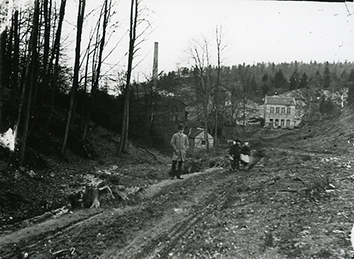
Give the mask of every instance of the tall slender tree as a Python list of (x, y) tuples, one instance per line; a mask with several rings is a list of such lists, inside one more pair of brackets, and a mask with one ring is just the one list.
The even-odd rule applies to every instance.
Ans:
[(211, 72), (212, 68), (210, 64), (209, 53), (209, 45), (206, 39), (201, 43), (197, 42), (196, 41), (190, 50), (192, 60), (194, 61), (194, 73), (197, 77), (194, 85), (193, 86), (196, 96), (197, 101), (196, 105), (202, 107), (201, 111), (204, 125), (204, 137), (206, 144), (206, 149), (208, 153), (210, 148), (209, 145), (208, 133), (209, 129), (209, 117), (211, 98), (212, 85), (211, 84)]
[(306, 88), (308, 85), (308, 75), (304, 72), (302, 75), (301, 80), (300, 78), (299, 88)]
[(331, 76), (329, 68), (329, 62), (326, 62), (326, 64), (323, 74), (323, 76), (322, 81), (323, 79), (322, 85), (324, 89), (329, 89), (331, 85)]
[[(63, 20), (64, 20), (66, 4), (66, 0), (61, 0), (61, 2), (59, 14), (59, 19), (56, 32), (54, 43), (52, 48), (52, 52), (49, 67), (49, 72), (53, 71), (53, 75), (50, 81), (49, 109), (46, 124), (46, 131), (48, 137), (50, 123), (51, 121), (52, 114), (54, 110), (54, 104), (56, 88), (56, 85), (59, 72), (59, 67), (60, 47), (60, 43), (62, 28)], [(54, 64), (52, 66), (52, 64), (54, 60)]]
[(32, 29), (30, 45), (29, 49), (31, 54), (30, 57), (30, 65), (26, 75), (26, 84), (22, 87), (27, 88), (26, 103), (25, 117), (24, 118), (22, 133), (22, 139), (20, 149), (20, 164), (23, 164), (25, 159), (25, 153), (27, 141), (28, 134), (29, 122), (31, 114), (32, 96), (33, 90), (36, 84), (37, 80), (37, 45), (39, 25), (39, 0), (35, 0), (35, 7), (33, 19), (33, 25)]
[(118, 154), (125, 153), (127, 152), (128, 142), (129, 120), (129, 108), (130, 88), (130, 84), (132, 71), (133, 65), (132, 67), (135, 50), (135, 44), (137, 37), (136, 33), (138, 20), (138, 8), (139, 0), (131, 0), (130, 15), (129, 39), (128, 63), (126, 78), (126, 82), (124, 90), (124, 107), (122, 127), (121, 138), (119, 144), (118, 150)]
[(295, 70), (290, 78), (289, 83), (289, 90), (294, 90), (298, 88), (299, 88), (299, 75), (298, 70)]
[(0, 127), (2, 123), (3, 105), (3, 101), (4, 83), (4, 64), (5, 54), (6, 36), (6, 31), (8, 30), (3, 30), (5, 31), (0, 32)]
[(86, 0), (80, 0), (78, 9), (77, 28), (75, 56), (74, 75), (71, 92), (70, 107), (69, 107), (67, 120), (65, 133), (63, 142), (61, 150), (61, 154), (64, 155), (70, 130), (70, 126), (72, 122), (73, 113), (74, 113), (73, 109), (76, 96), (76, 94), (78, 87), (80, 63), (80, 54), (82, 34), (83, 23), (84, 19)]
[(50, 42), (51, 20), (52, 0), (44, 0), (43, 5), (44, 27), (44, 44), (43, 57), (42, 78), (41, 82), (40, 89), (43, 94), (42, 98), (43, 97), (45, 92), (47, 92), (47, 86), (49, 85), (50, 75), (50, 65), (49, 61), (50, 47)]
[(106, 32), (111, 6), (111, 1), (106, 0), (104, 1), (103, 14), (102, 35), (101, 39), (99, 40), (100, 44), (97, 64), (97, 68), (95, 70), (93, 74), (93, 82), (91, 92), (89, 108), (86, 117), (85, 124), (82, 137), (82, 142), (84, 143), (86, 138), (87, 130), (93, 105), (95, 94), (98, 88), (99, 81), (101, 69), (103, 52), (105, 44)]
[(18, 93), (19, 87), (18, 89), (19, 83), (19, 41), (20, 43), (19, 36), (19, 28), (18, 24), (19, 24), (18, 20), (19, 12), (17, 9), (14, 13), (13, 20), (13, 27), (14, 35), (13, 33), (14, 42), (14, 46), (12, 62), (11, 62), (13, 66), (12, 89), (12, 106), (15, 107), (16, 102), (17, 104)]
[(215, 149), (217, 147), (218, 139), (218, 125), (219, 117), (218, 119), (219, 111), (219, 92), (220, 84), (221, 64), (221, 56), (223, 48), (222, 45), (222, 36), (221, 27), (220, 29), (216, 28), (216, 39), (217, 59), (217, 74), (215, 90), (214, 92), (215, 94), (214, 98), (215, 98), (214, 104), (215, 102), (215, 128), (214, 141), (214, 145)]

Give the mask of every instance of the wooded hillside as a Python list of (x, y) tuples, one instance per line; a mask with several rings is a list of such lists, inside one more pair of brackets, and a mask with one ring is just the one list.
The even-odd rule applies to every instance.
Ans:
[[(155, 128), (153, 118), (153, 107), (156, 99), (171, 96), (185, 103), (190, 117), (194, 117), (198, 123), (217, 138), (220, 127), (231, 126), (246, 122), (245, 107), (249, 101), (261, 104), (265, 95), (282, 94), (299, 89), (304, 93), (300, 96), (308, 106), (315, 107), (323, 115), (330, 115), (338, 105), (317, 94), (322, 91), (348, 95), (348, 104), (354, 104), (354, 64), (349, 62), (339, 63), (319, 63), (314, 61), (309, 64), (295, 61), (290, 63), (261, 63), (250, 66), (244, 64), (228, 67), (219, 62), (215, 64), (196, 62), (192, 66), (160, 74), (155, 82), (147, 78), (145, 82), (132, 82), (124, 70), (113, 79), (101, 73), (101, 66), (104, 61), (104, 51), (106, 36), (112, 25), (111, 1), (103, 0), (96, 26), (90, 34), (90, 40), (88, 46), (80, 46), (82, 27), (85, 18), (85, 0), (79, 1), (74, 69), (66, 64), (65, 39), (61, 35), (63, 20), (65, 16), (66, 1), (47, 0), (42, 2), (37, 1), (21, 10), (13, 10), (9, 24), (1, 34), (0, 91), (0, 132), (5, 132), (10, 128), (15, 130), (17, 142), (13, 162), (24, 165), (30, 162), (26, 158), (26, 152), (42, 152), (50, 150), (65, 157), (66, 146), (90, 157), (94, 151), (89, 151), (88, 135), (93, 122), (104, 126), (119, 134), (128, 129), (124, 136), (137, 140), (142, 144), (153, 145), (157, 143), (168, 146), (167, 141), (159, 137), (165, 129)], [(132, 1), (130, 48), (132, 54), (137, 44), (135, 31), (139, 7)], [(140, 109), (137, 99), (142, 96), (149, 96), (152, 105), (142, 118), (138, 113)], [(201, 45), (194, 49), (196, 55), (208, 56), (207, 46)], [(108, 90), (113, 85), (120, 89), (120, 96), (110, 96)], [(178, 121), (167, 121), (168, 126), (172, 128)], [(3, 159), (7, 159), (9, 155), (4, 154)], [(130, 63), (134, 56), (129, 56)], [(318, 105), (310, 106), (316, 101)], [(315, 113), (308, 112), (309, 117)]]

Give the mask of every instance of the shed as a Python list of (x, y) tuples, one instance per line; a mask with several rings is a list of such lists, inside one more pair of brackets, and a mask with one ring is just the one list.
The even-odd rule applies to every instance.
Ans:
[[(189, 145), (190, 149), (194, 150), (197, 149), (206, 149), (206, 140), (204, 135), (205, 131), (203, 128), (191, 128), (188, 136), (189, 138)], [(213, 136), (208, 133), (209, 148), (213, 148), (214, 140)]]

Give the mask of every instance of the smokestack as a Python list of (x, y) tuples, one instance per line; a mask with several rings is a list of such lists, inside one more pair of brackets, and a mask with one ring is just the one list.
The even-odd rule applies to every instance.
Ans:
[(158, 74), (158, 42), (155, 42), (154, 45), (154, 51), (153, 66), (153, 70), (152, 77), (153, 75), (153, 80), (154, 82), (157, 78)]

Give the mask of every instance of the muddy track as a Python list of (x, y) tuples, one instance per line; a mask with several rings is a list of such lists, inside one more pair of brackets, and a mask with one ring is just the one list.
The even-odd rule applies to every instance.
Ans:
[[(180, 217), (176, 217), (178, 220), (169, 220), (170, 215), (168, 215), (152, 228), (142, 233), (137, 237), (128, 245), (121, 250), (110, 253), (110, 256), (104, 256), (101, 258), (132, 258), (136, 259), (149, 258), (167, 258), (173, 254), (173, 251), (177, 245), (181, 243), (181, 240), (193, 234), (196, 225), (200, 224), (204, 220), (214, 211), (228, 206), (227, 204), (230, 202), (229, 197), (234, 191), (239, 181), (247, 175), (247, 172), (236, 174), (225, 170), (218, 172), (218, 177), (216, 178), (218, 182), (214, 186), (213, 190), (209, 190), (208, 194), (201, 199), (197, 204), (193, 204), (190, 209), (187, 208), (185, 213), (182, 212)], [(193, 195), (197, 197), (202, 195), (197, 191), (207, 186), (201, 186), (193, 191)], [(206, 178), (205, 183), (209, 185), (211, 180)], [(151, 236), (148, 238), (141, 238), (146, 236)], [(153, 236), (149, 235), (151, 233), (155, 233)]]
[[(272, 241), (263, 238), (270, 237), (262, 232), (267, 224), (270, 229), (276, 220), (286, 227), (290, 218), (294, 222), (304, 214), (303, 209), (310, 210), (314, 205), (310, 202), (317, 201), (322, 197), (299, 192), (291, 193), (286, 188), (302, 190), (306, 181), (306, 187), (310, 186), (311, 180), (321, 184), (309, 174), (313, 169), (313, 163), (325, 170), (329, 168), (326, 164), (320, 163), (322, 156), (302, 161), (298, 156), (312, 154), (309, 152), (274, 149), (275, 159), (280, 159), (282, 163), (271, 163), (267, 166), (258, 165), (250, 171), (231, 172), (227, 169), (217, 168), (209, 169), (203, 172), (183, 176), (184, 180), (164, 180), (148, 187), (138, 194), (133, 204), (112, 208), (105, 208), (97, 215), (93, 215), (93, 210), (79, 211), (83, 215), (71, 222), (62, 223), (62, 227), (35, 234), (28, 233), (28, 238), (21, 238), (21, 232), (0, 236), (0, 258), (13, 258), (26, 252), (33, 258), (56, 258), (53, 253), (63, 251), (67, 253), (67, 258), (99, 258), (106, 259), (135, 258), (191, 258), (198, 253), (199, 249), (204, 249), (204, 255), (209, 256), (229, 252), (230, 258), (237, 253), (240, 258), (264, 258), (254, 256), (250, 253), (257, 254), (268, 253), (270, 258), (285, 258), (275, 256), (278, 252), (285, 253), (288, 246), (295, 252), (292, 239), (299, 235), (303, 229), (299, 226), (287, 240), (289, 233), (282, 229), (273, 228), (276, 238)], [(11, 235), (18, 238), (17, 242), (1, 242)], [(267, 248), (279, 245), (279, 251)], [(284, 152), (292, 156), (278, 156)], [(288, 192), (279, 194), (285, 188)], [(24, 228), (22, 234), (30, 229)], [(324, 204), (329, 200), (323, 199)], [(217, 240), (223, 241), (224, 246)], [(295, 207), (291, 204), (300, 204)], [(268, 214), (265, 219), (263, 214)]]
[[(157, 257), (166, 258), (169, 256), (168, 255), (177, 244), (181, 237), (188, 235), (188, 232), (193, 231), (193, 226), (199, 223), (210, 211), (214, 210), (218, 203), (223, 203), (226, 195), (226, 192), (219, 195), (211, 195), (214, 197), (207, 197), (208, 205), (203, 208), (196, 209), (193, 213), (174, 225), (167, 231), (166, 231), (150, 242), (143, 250), (143, 251), (131, 257), (136, 259), (143, 258), (153, 258)], [(161, 241), (169, 241), (162, 244)]]
[[(181, 237), (185, 237), (189, 235), (187, 234), (194, 231), (193, 226), (198, 224), (200, 222), (212, 211), (223, 205), (223, 204), (227, 202), (226, 198), (232, 187), (234, 181), (222, 184), (221, 189), (230, 190), (217, 195), (209, 195), (213, 197), (208, 197), (206, 202), (208, 205), (203, 208), (200, 208), (196, 211), (190, 216), (186, 218), (180, 223), (176, 225), (174, 229), (165, 237), (163, 239), (171, 241), (167, 244), (169, 245), (164, 246), (159, 249), (149, 249), (155, 252), (153, 254), (149, 254), (148, 258), (153, 258), (158, 257), (167, 258), (173, 249), (177, 244)], [(142, 257), (136, 257), (139, 258), (144, 258)]]
[[(24, 228), (18, 231), (0, 236), (0, 258), (15, 258), (26, 253), (32, 256), (31, 258), (53, 258), (53, 252), (75, 248), (74, 258), (86, 258), (91, 254), (90, 249), (95, 250), (96, 255), (108, 253), (109, 249), (105, 252), (97, 248), (97, 244), (91, 244), (100, 236), (104, 236), (114, 247), (113, 254), (120, 256), (114, 258), (146, 258), (150, 253), (153, 259), (157, 254), (167, 255), (179, 238), (187, 233), (192, 226), (224, 199), (226, 192), (216, 195), (211, 191), (223, 185), (230, 185), (229, 181), (233, 176), (228, 170), (212, 169), (205, 172), (192, 175), (186, 175), (183, 181), (173, 180), (166, 180), (150, 187), (138, 195), (139, 201), (134, 205), (113, 209), (80, 211), (71, 215), (66, 215)], [(174, 211), (178, 206), (178, 202), (184, 203), (185, 199), (189, 200), (188, 205), (184, 208), (184, 212), (180, 214)], [(92, 240), (87, 243), (80, 243), (82, 239)], [(139, 249), (136, 249), (136, 241), (140, 241)], [(145, 235), (152, 235), (152, 238), (144, 239)], [(148, 226), (157, 226), (152, 229)], [(118, 232), (119, 236), (114, 241)], [(175, 194), (178, 198), (176, 202)], [(104, 222), (104, 226), (99, 222)]]

